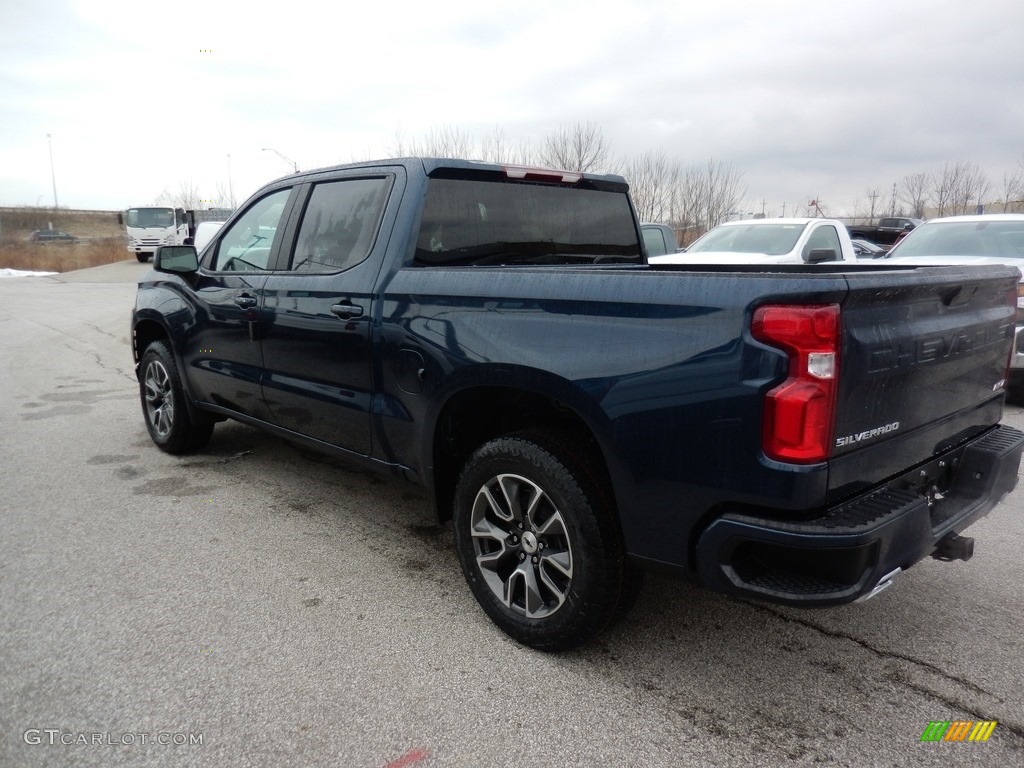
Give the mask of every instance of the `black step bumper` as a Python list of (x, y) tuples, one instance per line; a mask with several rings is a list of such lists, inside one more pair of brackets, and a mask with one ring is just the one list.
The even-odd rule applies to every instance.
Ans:
[(987, 513), (1016, 486), (1024, 441), (1024, 432), (1001, 425), (959, 447), (946, 452), (877, 489), (829, 509), (822, 517), (807, 521), (785, 521), (729, 512), (714, 520), (699, 537), (697, 548), (698, 581), (713, 590), (780, 603), (811, 607), (844, 604), (870, 594), (897, 569), (904, 570), (935, 551), (942, 538), (959, 533)]

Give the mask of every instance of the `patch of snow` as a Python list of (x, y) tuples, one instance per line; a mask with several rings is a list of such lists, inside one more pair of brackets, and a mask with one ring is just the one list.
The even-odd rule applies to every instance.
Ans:
[(0, 268), (0, 278), (17, 277), (24, 277), (45, 276), (59, 273), (53, 272), (29, 271), (23, 270), (17, 270), (9, 268)]

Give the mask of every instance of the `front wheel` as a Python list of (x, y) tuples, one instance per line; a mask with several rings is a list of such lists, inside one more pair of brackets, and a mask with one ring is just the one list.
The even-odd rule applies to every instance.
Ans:
[(150, 257), (148, 253), (136, 252), (136, 257), (138, 262), (143, 263), (147, 262)]
[(456, 546), (464, 575), (481, 607), (504, 632), (523, 644), (542, 650), (563, 650), (583, 644), (619, 617), (630, 594), (631, 568), (626, 559), (609, 494), (578, 449), (546, 433), (527, 432), (491, 440), (476, 451), (466, 464), (456, 488), (453, 516)]
[(193, 417), (188, 409), (180, 376), (173, 356), (165, 343), (157, 341), (147, 347), (141, 361), (140, 396), (145, 423), (153, 442), (164, 451), (174, 454), (191, 452), (203, 448), (211, 437), (214, 425), (213, 419), (201, 416)]

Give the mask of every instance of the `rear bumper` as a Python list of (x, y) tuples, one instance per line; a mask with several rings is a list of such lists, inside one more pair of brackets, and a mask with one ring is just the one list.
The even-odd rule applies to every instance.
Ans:
[(844, 604), (869, 594), (894, 571), (907, 568), (935, 551), (942, 537), (959, 533), (988, 512), (1015, 487), (1024, 443), (1024, 432), (999, 425), (974, 440), (942, 454), (877, 489), (829, 509), (824, 516), (808, 521), (784, 521), (728, 512), (712, 522), (699, 537), (697, 549), (698, 580), (710, 589), (780, 603), (811, 607)]

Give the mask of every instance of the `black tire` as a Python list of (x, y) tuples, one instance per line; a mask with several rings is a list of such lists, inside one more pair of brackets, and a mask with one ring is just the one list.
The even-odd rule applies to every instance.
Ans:
[(143, 263), (148, 261), (150, 257), (148, 253), (136, 252), (136, 257), (138, 262)]
[(453, 514), (456, 547), (464, 575), (480, 606), (502, 630), (522, 644), (544, 651), (568, 650), (586, 642), (622, 615), (639, 588), (639, 573), (628, 564), (607, 485), (601, 481), (582, 451), (546, 432), (524, 432), (492, 440), (478, 449), (466, 463), (456, 487)]
[(154, 341), (147, 347), (142, 357), (140, 369), (140, 398), (146, 427), (154, 443), (164, 451), (174, 454), (193, 452), (204, 447), (210, 439), (214, 426), (214, 420), (203, 416), (193, 417), (188, 408), (179, 372), (174, 358), (166, 344), (161, 341)]

